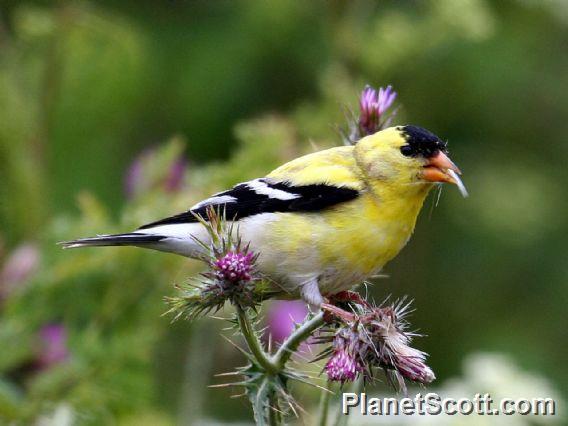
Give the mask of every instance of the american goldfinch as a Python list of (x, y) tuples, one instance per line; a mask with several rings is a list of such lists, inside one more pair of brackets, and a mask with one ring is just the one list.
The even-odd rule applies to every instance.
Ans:
[(446, 182), (463, 186), (458, 176), (461, 172), (448, 157), (445, 142), (431, 132), (417, 126), (407, 125), (388, 128), (363, 138), (353, 146), (341, 146), (302, 156), (279, 167), (264, 177), (239, 184), (198, 203), (185, 212), (145, 225), (130, 233), (98, 236), (63, 243), (65, 248), (92, 246), (134, 246), (174, 253), (191, 258), (199, 255), (201, 246), (194, 240), (207, 241), (209, 235), (194, 215), (205, 216), (209, 206), (225, 208), (227, 218), (236, 222), (240, 236), (258, 256), (257, 267), (261, 273), (272, 280), (291, 297), (301, 297), (311, 305), (320, 306), (326, 296), (346, 290), (375, 274), (403, 248), (409, 239), (426, 196), (435, 184)]

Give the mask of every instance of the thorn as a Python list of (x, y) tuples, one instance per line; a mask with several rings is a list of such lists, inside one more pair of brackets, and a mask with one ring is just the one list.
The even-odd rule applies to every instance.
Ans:
[(288, 402), (288, 405), (294, 414), (296, 418), (299, 418), (299, 416), (292, 402)]
[(336, 393), (330, 389), (324, 386), (322, 386), (315, 384), (311, 384), (315, 387), (323, 391), (327, 392), (331, 395), (335, 395)]
[(285, 413), (284, 412), (280, 410), (275, 407), (271, 406), (269, 406), (269, 408), (276, 412), (280, 414), (285, 415)]
[(218, 320), (228, 321), (230, 319), (228, 318), (221, 317), (213, 315), (212, 315), (208, 317), (210, 317), (210, 318)]
[(227, 341), (249, 359), (253, 360), (254, 362), (252, 355), (248, 353), (245, 349), (242, 348), (227, 337), (221, 334), (221, 337), (225, 339)]
[(225, 373), (219, 373), (214, 375), (214, 377), (222, 377), (229, 376), (240, 375), (243, 373), (237, 372), (227, 372)]
[(241, 382), (235, 382), (233, 383), (226, 383), (222, 384), (210, 385), (207, 387), (212, 388), (221, 388), (233, 386), (245, 386), (245, 383)]
[[(301, 354), (297, 351), (292, 351), (291, 349), (285, 348), (284, 350), (289, 353), (291, 353), (295, 355), (306, 362), (310, 362), (310, 359), (307, 357)], [(292, 360), (292, 362), (296, 362), (294, 361)]]
[(231, 395), (230, 398), (233, 399), (239, 398), (247, 395), (246, 392), (242, 392), (244, 393), (233, 395)]

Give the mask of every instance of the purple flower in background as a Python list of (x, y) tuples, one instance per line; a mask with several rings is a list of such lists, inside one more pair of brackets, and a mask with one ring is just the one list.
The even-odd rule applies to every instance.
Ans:
[(214, 262), (215, 273), (219, 279), (230, 282), (247, 281), (251, 281), (251, 274), (253, 267), (253, 261), (254, 255), (250, 252), (246, 253), (238, 252), (228, 252), (222, 257)]
[(185, 158), (181, 158), (176, 161), (171, 166), (165, 183), (165, 187), (166, 191), (173, 192), (178, 191), (182, 186), (184, 181), (186, 166), (187, 168), (187, 162)]
[(171, 162), (166, 170), (155, 170), (151, 167), (154, 160), (158, 161), (158, 155), (157, 148), (150, 148), (144, 150), (138, 154), (127, 170), (124, 180), (124, 190), (127, 198), (133, 198), (146, 191), (158, 187), (165, 191), (172, 192), (178, 191), (182, 186), (184, 181), (187, 162), (185, 158), (181, 156)]
[(128, 198), (132, 198), (137, 195), (141, 186), (142, 175), (143, 171), (143, 159), (150, 155), (151, 155), (151, 151), (147, 150), (139, 154), (130, 165), (127, 170), (124, 180), (124, 191), (127, 197)]
[(360, 114), (358, 123), (359, 133), (358, 137), (363, 137), (374, 133), (383, 128), (385, 124), (384, 115), (387, 110), (391, 107), (397, 95), (390, 85), (385, 88), (380, 87), (378, 92), (370, 86), (366, 86), (361, 95), (359, 104), (360, 108)]
[(38, 361), (41, 367), (48, 368), (64, 361), (68, 358), (69, 354), (67, 347), (67, 332), (65, 328), (62, 324), (55, 323), (44, 326), (40, 331), (39, 335), (41, 343)]
[(24, 243), (9, 254), (0, 272), (0, 298), (6, 298), (15, 286), (24, 282), (32, 275), (36, 272), (40, 262), (40, 253), (38, 247), (32, 243)]
[(274, 341), (279, 342), (283, 341), (293, 332), (296, 323), (301, 323), (307, 315), (308, 311), (305, 303), (301, 301), (276, 301), (271, 304), (267, 315), (268, 331)]

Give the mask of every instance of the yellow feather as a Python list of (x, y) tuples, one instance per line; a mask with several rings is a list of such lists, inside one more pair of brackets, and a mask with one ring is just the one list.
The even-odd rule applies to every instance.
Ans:
[(362, 183), (357, 165), (353, 153), (354, 147), (350, 146), (332, 148), (307, 155), (291, 161), (281, 166), (270, 173), (267, 177), (279, 180), (284, 180), (296, 185), (304, 185), (321, 183), (325, 183), (337, 186), (361, 189)]
[(404, 142), (399, 131), (393, 128), (363, 139), (355, 146), (333, 148), (296, 159), (276, 169), (268, 177), (300, 185), (324, 183), (356, 189), (362, 193), (358, 198), (323, 211), (291, 214), (281, 213), (276, 214), (277, 218), (265, 230), (263, 248), (272, 265), (263, 265), (277, 274), (308, 276), (314, 271), (320, 271), (319, 286), (322, 294), (340, 292), (376, 273), (404, 247), (413, 232), (418, 214), (432, 185), (415, 181), (416, 174), (422, 166), (419, 162), (401, 156), (399, 148)]

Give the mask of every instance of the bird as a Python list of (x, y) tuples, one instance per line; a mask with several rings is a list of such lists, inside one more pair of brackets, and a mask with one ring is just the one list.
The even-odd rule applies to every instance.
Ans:
[(346, 291), (375, 275), (403, 249), (413, 233), (419, 213), (429, 192), (437, 185), (444, 183), (456, 184), (464, 192), (465, 188), (459, 176), (461, 172), (448, 156), (447, 143), (430, 131), (416, 125), (403, 125), (387, 128), (362, 138), (356, 144), (330, 148), (302, 156), (282, 165), (263, 177), (237, 184), (230, 189), (216, 194), (194, 205), (186, 211), (142, 226), (132, 232), (84, 238), (61, 243), (64, 248), (99, 246), (133, 246), (173, 253), (190, 258), (199, 258), (202, 248), (195, 240), (208, 241), (208, 233), (197, 217), (205, 218), (208, 208), (224, 208), (227, 219), (236, 224), (240, 238), (257, 254), (256, 268), (291, 298), (300, 298), (312, 306), (320, 306), (332, 295)]

